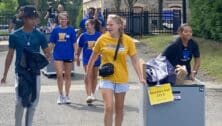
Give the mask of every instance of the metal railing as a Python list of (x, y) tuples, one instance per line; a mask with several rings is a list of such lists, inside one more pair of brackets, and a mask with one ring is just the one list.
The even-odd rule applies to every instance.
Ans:
[(4, 40), (8, 40), (9, 30), (9, 26), (12, 19), (14, 15), (14, 13), (12, 12), (3, 12), (5, 13), (1, 12), (0, 15), (0, 41)]
[(109, 14), (116, 14), (122, 17), (126, 20), (126, 24), (125, 31), (126, 33), (132, 35), (132, 36), (139, 35), (139, 36), (151, 34), (172, 34), (176, 33), (178, 28), (181, 24), (181, 11), (179, 10), (172, 10), (167, 12), (157, 13), (159, 12), (137, 11), (127, 9), (123, 10), (122, 10), (118, 12), (114, 10), (110, 9), (106, 9), (104, 10), (104, 14), (105, 20), (106, 20)]

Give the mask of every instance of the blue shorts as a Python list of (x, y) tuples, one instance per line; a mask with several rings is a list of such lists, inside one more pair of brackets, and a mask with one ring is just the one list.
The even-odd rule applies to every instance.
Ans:
[(123, 93), (128, 91), (129, 89), (129, 85), (127, 84), (120, 84), (114, 83), (110, 81), (106, 80), (101, 80), (101, 81), (99, 85), (100, 88), (105, 89), (110, 89), (114, 91), (114, 93)]

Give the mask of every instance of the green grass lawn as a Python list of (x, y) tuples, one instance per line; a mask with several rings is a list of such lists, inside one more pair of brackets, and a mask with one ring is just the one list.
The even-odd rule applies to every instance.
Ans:
[[(222, 81), (222, 43), (217, 42), (200, 38), (194, 38), (198, 43), (200, 48), (201, 58), (201, 71), (203, 71), (210, 76), (215, 78), (218, 80)], [(160, 53), (164, 50), (165, 47), (174, 39), (176, 39), (171, 35), (160, 35), (158, 36), (145, 36), (139, 41), (146, 43), (157, 52)]]

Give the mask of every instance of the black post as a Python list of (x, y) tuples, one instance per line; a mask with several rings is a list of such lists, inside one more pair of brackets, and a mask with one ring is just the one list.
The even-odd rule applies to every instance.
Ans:
[(183, 13), (182, 11), (183, 15), (183, 23), (186, 23), (187, 22), (187, 18), (186, 7), (186, 0), (183, 0), (182, 5)]
[(159, 0), (159, 29), (163, 30), (161, 29), (163, 29), (162, 24), (163, 23), (162, 19), (163, 15), (162, 17), (163, 9), (163, 0)]
[(108, 10), (106, 9), (104, 9), (103, 13), (105, 21), (106, 22), (108, 15)]
[(129, 15), (130, 19), (130, 35), (134, 35), (134, 31), (133, 27), (134, 23), (133, 24), (134, 20), (133, 22), (134, 18), (134, 15), (133, 8), (130, 8), (129, 12), (130, 10), (130, 17)]
[(144, 11), (143, 14), (144, 12), (144, 16), (143, 29), (143, 34), (147, 34), (145, 35), (149, 34), (149, 18), (148, 11)]
[(179, 10), (173, 10), (173, 33), (176, 34), (178, 29), (181, 24), (181, 11)]

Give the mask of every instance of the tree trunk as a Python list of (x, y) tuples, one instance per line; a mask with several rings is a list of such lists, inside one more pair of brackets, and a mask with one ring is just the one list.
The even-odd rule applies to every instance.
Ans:
[(159, 28), (162, 30), (163, 29), (162, 24), (163, 23), (162, 20), (163, 6), (163, 0), (158, 0), (159, 2)]

